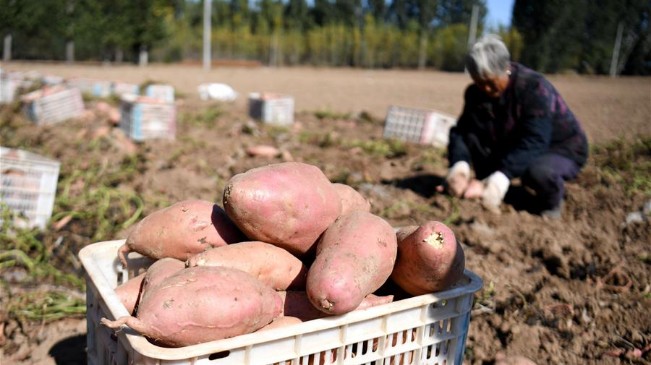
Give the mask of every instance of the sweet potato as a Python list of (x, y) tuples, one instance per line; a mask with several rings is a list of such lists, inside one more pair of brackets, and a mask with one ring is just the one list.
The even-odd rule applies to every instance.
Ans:
[(144, 272), (130, 279), (124, 283), (116, 287), (115, 291), (118, 296), (120, 300), (127, 310), (128, 313), (133, 314), (141, 292), (141, 288), (146, 274), (146, 272)]
[(275, 318), (272, 322), (258, 330), (258, 332), (273, 329), (286, 327), (292, 325), (299, 324), (303, 322), (300, 318), (288, 316), (280, 316)]
[(298, 289), (304, 289), (307, 269), (303, 262), (286, 250), (282, 248), (260, 241), (247, 241), (209, 249), (190, 258), (185, 262), (188, 267), (199, 266), (220, 266), (236, 268), (251, 274), (259, 280), (277, 290)]
[(333, 183), (333, 187), (335, 188), (337, 192), (340, 197), (342, 206), (341, 211), (341, 215), (351, 211), (356, 210), (360, 210), (370, 212), (371, 208), (371, 204), (367, 199), (356, 190), (352, 187), (348, 185), (340, 183)]
[[(330, 316), (329, 314), (317, 309), (310, 301), (306, 292), (304, 291), (280, 291), (279, 294), (283, 301), (283, 310), (282, 315), (298, 318), (303, 321), (307, 321)], [(360, 304), (355, 310), (361, 310), (373, 307), (379, 305), (393, 302), (393, 295), (387, 295), (379, 296), (374, 294), (370, 294), (363, 298)]]
[(143, 298), (139, 305), (137, 317), (127, 316), (111, 321), (106, 318), (101, 318), (101, 323), (110, 328), (116, 329), (126, 324), (159, 346), (179, 347), (232, 337), (258, 330), (268, 324), (281, 313), (282, 300), (274, 290), (241, 270), (222, 267), (193, 267), (181, 270), (164, 280)]
[(397, 249), (396, 234), (390, 224), (380, 217), (368, 212), (360, 211), (353, 211), (339, 217), (324, 233), (317, 244), (315, 259), (308, 271), (306, 286), (306, 291), (312, 304), (320, 310), (329, 314), (342, 314), (357, 308), (365, 297), (383, 285), (391, 273), (396, 259)]
[(231, 219), (250, 240), (258, 240), (279, 246), (300, 257), (310, 251), (321, 234), (340, 214), (341, 204), (338, 194), (325, 174), (317, 166), (296, 162), (283, 162), (254, 168), (234, 176), (229, 180), (223, 194), (223, 205), (226, 212)]
[(224, 246), (229, 243), (241, 241), (245, 239), (242, 233), (230, 220), (221, 207), (208, 201), (200, 200), (184, 200), (162, 209), (153, 212), (137, 223), (133, 230), (128, 236), (125, 243), (118, 251), (118, 255), (122, 264), (126, 267), (126, 256), (131, 250), (155, 259), (169, 257), (186, 260), (191, 256), (212, 247)]
[(440, 291), (452, 286), (462, 277), (465, 266), (465, 256), (462, 248), (451, 229), (443, 223), (436, 221), (428, 221), (398, 242), (398, 257), (393, 271), (390, 278), (404, 290), (411, 295), (420, 295)]
[[(162, 282), (169, 277), (175, 274), (179, 271), (185, 268), (185, 262), (174, 258), (163, 258), (156, 261), (146, 270), (141, 290), (140, 300), (150, 292), (153, 292), (153, 288), (157, 287)], [(137, 313), (137, 306), (136, 311)]]

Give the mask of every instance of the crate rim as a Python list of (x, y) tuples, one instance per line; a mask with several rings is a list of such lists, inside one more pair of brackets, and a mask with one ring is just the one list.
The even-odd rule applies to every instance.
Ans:
[[(228, 351), (297, 336), (388, 315), (404, 310), (470, 294), (477, 292), (483, 285), (483, 280), (476, 274), (466, 268), (463, 275), (470, 281), (465, 285), (452, 288), (444, 291), (417, 296), (352, 312), (337, 316), (312, 320), (290, 326), (241, 335), (235, 337), (175, 348), (167, 348), (158, 346), (151, 343), (143, 336), (126, 326), (116, 332), (119, 341), (129, 341), (131, 347), (141, 355), (151, 358), (170, 361), (177, 360), (185, 360), (210, 354)], [(113, 319), (129, 315), (112, 287), (108, 287), (106, 279), (101, 273), (87, 269), (93, 266), (94, 250), (101, 249), (105, 252), (110, 249), (117, 253), (117, 248), (125, 243), (126, 239), (92, 243), (82, 248), (78, 255), (86, 272), (95, 285), (104, 284), (97, 287), (104, 300)], [(117, 256), (114, 261), (117, 265)]]

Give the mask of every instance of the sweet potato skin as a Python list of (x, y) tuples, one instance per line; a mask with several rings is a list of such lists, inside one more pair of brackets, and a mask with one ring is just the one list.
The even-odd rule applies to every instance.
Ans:
[(212, 247), (217, 247), (244, 240), (244, 236), (228, 217), (223, 209), (212, 202), (197, 199), (180, 201), (170, 206), (156, 211), (150, 214), (137, 223), (132, 232), (128, 235), (125, 245), (120, 248), (118, 253), (121, 261), (126, 267), (126, 256), (131, 250), (154, 259), (170, 257), (182, 260), (186, 260), (191, 256)]
[(351, 211), (358, 210), (369, 212), (371, 211), (371, 205), (369, 201), (362, 195), (356, 190), (352, 187), (346, 184), (338, 183), (333, 183), (333, 186), (337, 192), (340, 197), (342, 206), (341, 210), (341, 214), (347, 213)]
[(311, 250), (319, 236), (340, 214), (341, 204), (339, 197), (328, 178), (318, 167), (300, 162), (283, 162), (254, 168), (234, 176), (228, 181), (223, 194), (223, 205), (227, 214), (231, 219), (250, 240), (257, 240), (270, 243), (283, 248), (300, 257)]
[[(162, 282), (169, 277), (175, 274), (186, 267), (185, 262), (174, 258), (167, 257), (158, 260), (148, 267), (145, 273), (141, 289), (140, 300), (147, 296), (149, 292), (151, 292)], [(137, 312), (137, 306), (136, 308), (136, 314)]]
[(120, 300), (127, 310), (128, 313), (133, 314), (140, 296), (142, 286), (146, 273), (146, 271), (128, 280), (124, 283), (116, 287), (115, 291), (118, 296)]
[(404, 290), (411, 295), (420, 295), (445, 290), (462, 278), (465, 265), (465, 256), (462, 247), (449, 227), (439, 221), (428, 221), (420, 226), (410, 234), (398, 241), (398, 257), (393, 271), (390, 278)]
[(368, 212), (360, 211), (353, 211), (339, 217), (323, 234), (316, 247), (316, 257), (308, 271), (306, 289), (309, 299), (316, 308), (329, 314), (341, 314), (349, 312), (358, 307), (364, 298), (383, 285), (393, 270), (397, 252), (397, 242), (394, 230), (389, 223), (380, 217)]
[(190, 267), (197, 266), (221, 266), (239, 269), (250, 274), (276, 290), (299, 289), (304, 289), (307, 272), (307, 267), (302, 261), (283, 248), (260, 241), (245, 241), (221, 247), (216, 247), (193, 256), (186, 261), (186, 266)]
[[(299, 319), (302, 321), (307, 321), (315, 319), (327, 317), (331, 315), (316, 308), (311, 302), (306, 292), (304, 291), (278, 291), (283, 301), (283, 310), (281, 315)], [(360, 304), (355, 310), (364, 310), (379, 305), (393, 302), (393, 295), (381, 295), (370, 294), (363, 298)]]
[(161, 282), (148, 296), (144, 297), (140, 304), (137, 317), (123, 317), (113, 321), (102, 318), (101, 323), (110, 328), (118, 328), (125, 324), (160, 346), (179, 347), (227, 338), (255, 331), (270, 323), (280, 314), (282, 307), (282, 300), (275, 291), (241, 270), (221, 267), (194, 267), (181, 270)]

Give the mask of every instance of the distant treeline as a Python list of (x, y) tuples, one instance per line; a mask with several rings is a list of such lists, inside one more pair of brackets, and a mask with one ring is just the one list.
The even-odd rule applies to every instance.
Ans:
[[(463, 58), (471, 38), (489, 32), (499, 33), (508, 45), (514, 59), (543, 72), (552, 73), (571, 71), (592, 74), (651, 74), (650, 0), (515, 0), (511, 25), (488, 29), (485, 25), (487, 10), (485, 0), (310, 0), (211, 0), (211, 58), (256, 61), (266, 65), (304, 65), (371, 68), (430, 68), (448, 71), (463, 70)], [(173, 62), (202, 60), (204, 25), (204, 2), (199, 0), (0, 0), (0, 36), (4, 59), (130, 62)], [(477, 31), (472, 31), (473, 12), (477, 20)]]

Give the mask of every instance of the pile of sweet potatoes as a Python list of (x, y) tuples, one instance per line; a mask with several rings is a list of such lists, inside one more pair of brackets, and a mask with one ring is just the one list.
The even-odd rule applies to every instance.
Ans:
[(185, 200), (149, 214), (136, 225), (116, 254), (123, 266), (129, 265), (129, 252), (135, 252), (156, 260), (146, 271), (117, 287), (115, 292), (131, 315), (113, 320), (103, 318), (102, 323), (112, 329), (127, 325), (160, 346), (178, 347), (231, 337), (367, 308), (407, 297), (445, 290), (461, 279), (465, 264), (463, 250), (450, 229), (439, 221), (424, 222), (419, 226), (394, 228), (383, 218), (372, 213), (370, 202), (350, 186), (332, 183), (318, 167), (300, 162), (285, 162), (255, 168), (232, 177), (225, 187), (221, 204), (200, 200)]

